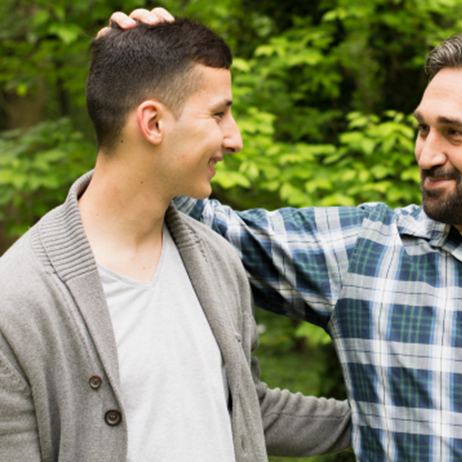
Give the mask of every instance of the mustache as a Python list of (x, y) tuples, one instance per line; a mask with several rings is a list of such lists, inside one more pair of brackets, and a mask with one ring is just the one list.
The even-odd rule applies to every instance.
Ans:
[(427, 178), (438, 179), (454, 180), (461, 181), (461, 174), (458, 170), (452, 169), (445, 169), (441, 167), (433, 167), (429, 169), (421, 169), (421, 179), (424, 180)]

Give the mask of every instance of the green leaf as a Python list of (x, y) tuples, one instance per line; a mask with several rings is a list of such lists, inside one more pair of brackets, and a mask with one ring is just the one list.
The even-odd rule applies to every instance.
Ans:
[(232, 67), (233, 71), (235, 69), (244, 72), (249, 72), (251, 68), (249, 62), (241, 58), (234, 58), (233, 61)]
[(245, 188), (249, 188), (251, 184), (247, 178), (242, 174), (237, 172), (217, 170), (215, 177), (213, 178), (213, 182), (218, 183), (222, 188), (228, 189), (236, 186), (240, 186)]
[(47, 9), (43, 8), (44, 9), (41, 9), (35, 14), (33, 19), (33, 23), (35, 26), (39, 26), (47, 22), (49, 18), (49, 13)]
[(370, 171), (374, 178), (380, 179), (384, 178), (390, 174), (395, 173), (391, 171), (390, 171), (389, 167), (386, 167), (382, 165), (378, 164), (374, 166), (373, 166)]
[(360, 144), (363, 152), (368, 155), (372, 154), (375, 148), (376, 144), (373, 140), (369, 139), (363, 139)]
[(28, 92), (28, 88), (27, 84), (23, 83), (22, 83), (18, 85), (16, 89), (16, 92), (18, 96), (22, 97), (26, 96)]
[(82, 31), (77, 25), (71, 24), (66, 25), (64, 24), (55, 23), (50, 26), (48, 30), (50, 34), (54, 34), (58, 36), (66, 45), (69, 45), (77, 40)]
[(312, 324), (304, 322), (299, 325), (295, 331), (295, 337), (302, 338), (306, 338), (311, 345), (316, 346), (321, 345), (325, 345), (331, 343), (331, 339), (329, 335), (321, 328)]

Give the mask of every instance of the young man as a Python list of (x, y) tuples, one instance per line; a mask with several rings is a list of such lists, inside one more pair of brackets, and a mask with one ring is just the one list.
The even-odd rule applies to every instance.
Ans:
[[(331, 335), (342, 364), (351, 406), (353, 424), (352, 445), (360, 461), (453, 461), (462, 459), (462, 239), (462, 34), (449, 38), (429, 54), (426, 65), (431, 80), (414, 115), (420, 124), (414, 153), (421, 171), (422, 208), (414, 205), (393, 211), (384, 204), (368, 204), (353, 208), (324, 208), (286, 209), (270, 212), (260, 209), (239, 213), (214, 201), (177, 200), (179, 206), (221, 234), (235, 246), (250, 276), (256, 303), (263, 308), (323, 326)], [(135, 15), (140, 19), (149, 12), (138, 11)], [(119, 13), (114, 19), (125, 18)]]
[(271, 389), (259, 381), (258, 362), (249, 355), (258, 343), (246, 274), (234, 250), (220, 236), (178, 212), (170, 201), (179, 194), (200, 198), (208, 197), (215, 164), (226, 154), (241, 150), (242, 140), (231, 113), (230, 50), (221, 38), (199, 24), (184, 19), (152, 26), (141, 25), (125, 33), (116, 27), (93, 43), (92, 63), (87, 83), (87, 106), (97, 134), (99, 148), (95, 169), (75, 182), (65, 203), (47, 215), (0, 258), (0, 461), (74, 461), (264, 462), (269, 454), (299, 456), (342, 450), (349, 445), (349, 410), (346, 402), (305, 397)]

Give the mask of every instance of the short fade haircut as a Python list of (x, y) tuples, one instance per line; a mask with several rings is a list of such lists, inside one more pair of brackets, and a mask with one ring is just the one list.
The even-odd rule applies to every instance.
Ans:
[(440, 45), (435, 48), (427, 55), (425, 65), (425, 70), (431, 81), (439, 71), (445, 68), (451, 68), (455, 69), (462, 68), (462, 34), (457, 34), (451, 36), (443, 41)]
[(94, 40), (91, 45), (92, 55), (91, 64), (86, 86), (86, 97), (87, 109), (94, 126), (99, 148), (106, 150), (112, 149), (126, 122), (128, 114), (144, 101), (153, 98), (159, 101), (170, 109), (176, 118), (180, 117), (187, 98), (199, 88), (200, 81), (194, 70), (197, 64), (219, 69), (229, 69), (232, 63), (232, 54), (229, 47), (222, 38), (203, 25), (186, 18), (177, 18), (172, 22), (162, 22), (152, 25), (140, 23), (130, 30), (123, 30), (113, 23), (110, 32)]

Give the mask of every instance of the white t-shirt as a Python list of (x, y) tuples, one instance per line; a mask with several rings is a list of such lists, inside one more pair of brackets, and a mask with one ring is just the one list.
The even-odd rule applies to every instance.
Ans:
[(228, 389), (221, 353), (192, 286), (178, 251), (166, 227), (164, 227), (162, 256), (152, 282), (142, 282), (125, 277), (98, 264), (99, 270), (113, 325), (118, 351), (122, 399), (128, 425), (128, 462), (235, 462), (230, 418), (228, 407)]

